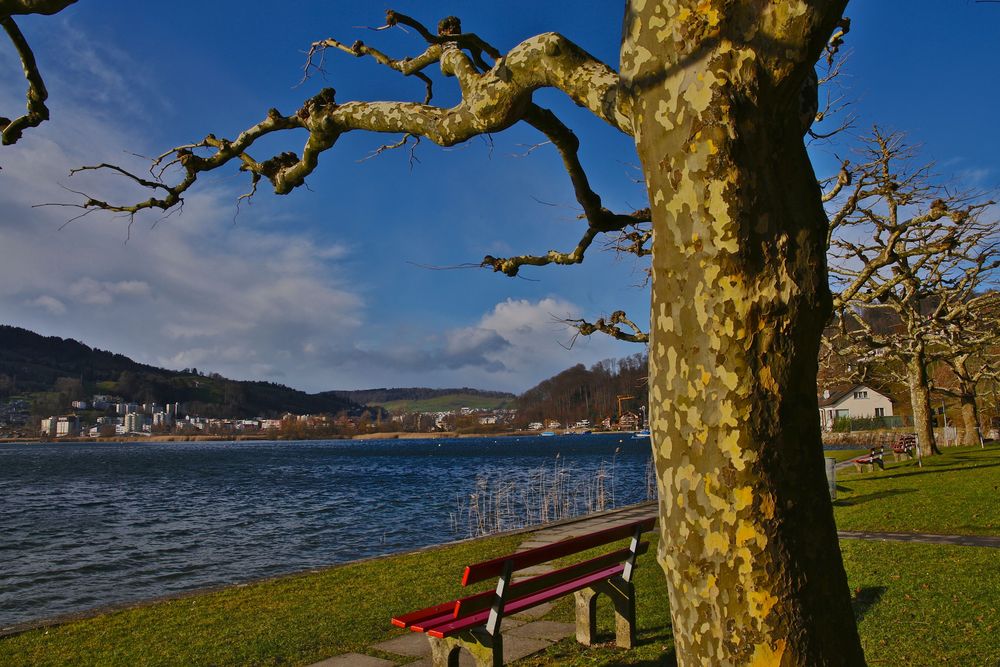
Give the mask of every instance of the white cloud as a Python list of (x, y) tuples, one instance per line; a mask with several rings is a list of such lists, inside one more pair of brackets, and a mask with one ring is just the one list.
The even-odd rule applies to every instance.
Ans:
[(66, 306), (57, 298), (47, 295), (43, 295), (36, 298), (24, 301), (27, 305), (41, 308), (54, 315), (63, 315), (66, 311)]
[(579, 316), (581, 308), (568, 301), (551, 296), (534, 301), (523, 299), (507, 299), (496, 304), (479, 318), (475, 324), (422, 336), (412, 331), (391, 340), (351, 346), (347, 349), (325, 346), (318, 352), (323, 364), (337, 368), (345, 377), (364, 378), (354, 386), (396, 386), (473, 387), (521, 392), (537, 382), (578, 363), (591, 364), (601, 359), (633, 353), (636, 349), (603, 336), (578, 341), (570, 350), (565, 343), (572, 338), (572, 331), (561, 320)]
[(114, 302), (116, 296), (135, 297), (148, 297), (152, 291), (148, 283), (140, 280), (98, 281), (89, 277), (83, 277), (69, 284), (67, 291), (76, 301), (87, 304), (96, 305), (108, 305)]

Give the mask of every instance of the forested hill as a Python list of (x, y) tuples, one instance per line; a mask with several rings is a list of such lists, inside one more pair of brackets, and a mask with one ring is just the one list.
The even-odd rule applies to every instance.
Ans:
[(414, 388), (384, 388), (361, 390), (341, 390), (331, 391), (326, 393), (340, 396), (362, 404), (377, 405), (400, 401), (421, 401), (449, 396), (458, 394), (476, 396), (492, 399), (507, 400), (513, 400), (516, 396), (511, 393), (495, 391), (486, 391), (463, 387), (464, 388), (439, 389), (412, 387)]
[(393, 414), (448, 412), (457, 411), (464, 408), (491, 410), (509, 407), (516, 398), (513, 394), (495, 391), (485, 391), (468, 388), (436, 389), (423, 388), (383, 388), (364, 390), (330, 392), (354, 401), (368, 405), (381, 407)]
[(298, 414), (319, 413), (361, 412), (361, 407), (347, 398), (330, 393), (310, 394), (281, 385), (267, 382), (230, 380), (217, 374), (206, 375), (195, 369), (174, 371), (138, 363), (122, 355), (91, 348), (75, 340), (43, 336), (22, 328), (0, 325), (0, 400), (12, 396), (31, 396), (37, 413), (55, 413), (65, 409), (72, 400), (89, 400), (93, 394), (112, 394), (133, 402), (184, 402), (191, 413), (209, 417), (279, 416), (287, 411)]
[(616, 420), (619, 416), (619, 397), (622, 411), (638, 413), (648, 404), (647, 369), (647, 358), (645, 354), (639, 353), (620, 359), (611, 359), (600, 362), (589, 368), (579, 364), (541, 382), (518, 397), (516, 405), (519, 411), (519, 420), (528, 422), (554, 419), (564, 424), (572, 424), (581, 419), (589, 419), (595, 424), (607, 417), (611, 417)]

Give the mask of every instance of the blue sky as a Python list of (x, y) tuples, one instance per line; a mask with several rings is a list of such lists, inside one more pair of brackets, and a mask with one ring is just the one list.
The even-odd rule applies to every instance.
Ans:
[[(70, 168), (103, 160), (139, 165), (132, 153), (150, 155), (211, 133), (232, 137), (274, 106), (288, 113), (323, 86), (335, 86), (339, 99), (422, 99), (422, 85), (362, 59), (331, 52), (324, 74), (298, 85), (307, 44), (330, 35), (348, 43), (359, 38), (394, 55), (416, 54), (423, 48), (414, 32), (372, 32), (362, 27), (382, 24), (383, 9), (371, 3), (303, 0), (276, 12), (274, 3), (226, 0), (175, 4), (176, 9), (116, 0), (82, 0), (58, 16), (21, 19), (47, 80), (52, 119), (0, 154), (0, 321), (110, 349), (140, 361), (173, 368), (194, 367), (242, 379), (268, 379), (310, 391), (385, 386), (463, 386), (520, 391), (571, 365), (634, 353), (638, 347), (594, 336), (565, 349), (572, 333), (555, 320), (566, 316), (593, 318), (621, 307), (644, 323), (649, 313), (641, 263), (593, 248), (583, 266), (527, 269), (519, 280), (476, 269), (431, 270), (480, 260), (484, 256), (573, 248), (581, 230), (569, 183), (551, 145), (523, 154), (540, 137), (528, 127), (445, 150), (423, 143), (412, 168), (405, 150), (362, 160), (391, 137), (349, 134), (324, 156), (305, 188), (280, 198), (263, 189), (235, 218), (235, 198), (247, 188), (247, 177), (232, 168), (211, 173), (191, 193), (182, 213), (158, 222), (156, 216), (138, 218), (129, 235), (125, 221), (95, 214), (61, 228), (72, 212), (32, 204), (73, 200), (63, 186), (122, 200), (139, 195), (119, 178), (66, 177)], [(852, 54), (842, 80), (862, 132), (874, 122), (909, 134), (946, 180), (969, 187), (994, 190), (1000, 181), (997, 79), (993, 49), (1000, 34), (1000, 4), (870, 1), (850, 5), (853, 27), (845, 46)], [(400, 2), (392, 7), (432, 24), (452, 12), (502, 51), (541, 31), (560, 31), (606, 62), (616, 66), (622, 4), (511, 1), (502, 3)], [(622, 211), (645, 204), (632, 143), (553, 93), (543, 90), (535, 99), (557, 111), (583, 140), (581, 158), (605, 204)], [(11, 47), (0, 45), (0, 111), (8, 115), (23, 107), (24, 84)], [(813, 146), (817, 172), (830, 173), (852, 140), (846, 135), (839, 144)], [(455, 102), (454, 82), (436, 76), (435, 103)], [(290, 134), (265, 146), (272, 150), (300, 150), (303, 134)]]

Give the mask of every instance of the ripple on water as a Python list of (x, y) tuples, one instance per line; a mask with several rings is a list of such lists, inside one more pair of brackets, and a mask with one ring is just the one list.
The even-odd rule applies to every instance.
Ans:
[(239, 582), (424, 546), (466, 536), (452, 533), (450, 515), (457, 511), (456, 498), (469, 498), (479, 474), (511, 481), (524, 480), (542, 467), (551, 473), (557, 462), (571, 477), (592, 481), (598, 468), (614, 461), (619, 505), (645, 499), (645, 474), (650, 448), (620, 444), (618, 436), (580, 438), (500, 440), (273, 443), (170, 443), (58, 445), (0, 445), (0, 604), (0, 627), (102, 605), (134, 601), (209, 586)]

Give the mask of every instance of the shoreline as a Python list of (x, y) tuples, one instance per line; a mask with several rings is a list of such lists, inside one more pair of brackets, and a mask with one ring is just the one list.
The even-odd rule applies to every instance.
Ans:
[[(542, 437), (538, 431), (507, 431), (495, 433), (461, 433), (452, 431), (423, 433), (397, 431), (395, 432), (381, 432), (325, 437), (298, 438), (273, 437), (263, 434), (204, 435), (200, 434), (185, 435), (181, 434), (163, 435), (154, 435), (143, 437), (118, 436), (90, 438), (72, 437), (54, 439), (28, 438), (0, 438), (0, 444), (13, 443), (38, 444), (133, 443), (162, 442), (229, 442), (252, 441), (289, 442), (312, 442), (334, 440), (423, 440), (524, 437)], [(594, 431), (593, 435), (632, 435), (632, 431)], [(556, 435), (584, 435), (571, 431), (560, 431)]]
[(204, 586), (138, 600), (113, 602), (44, 618), (26, 621), (0, 628), (0, 640), (34, 630), (53, 627), (123, 611), (148, 607), (159, 603), (181, 600), (219, 592), (229, 589), (240, 588), (312, 574), (321, 573), (342, 567), (442, 549), (485, 539), (526, 534), (638, 510), (646, 507), (656, 509), (657, 500), (635, 503), (615, 508), (500, 532), (457, 539), (407, 550), (364, 557), (298, 570), (294, 570), (246, 580)]

